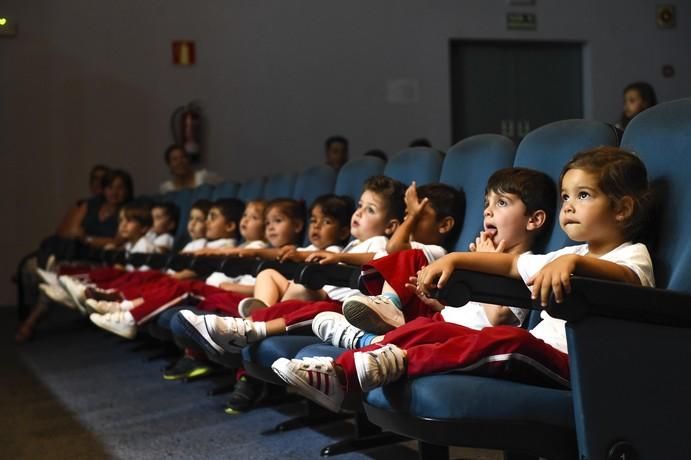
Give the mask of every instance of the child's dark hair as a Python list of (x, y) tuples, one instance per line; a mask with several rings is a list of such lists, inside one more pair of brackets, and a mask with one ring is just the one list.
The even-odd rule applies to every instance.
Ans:
[(417, 188), (417, 194), (420, 200), (426, 198), (429, 200), (429, 206), (435, 211), (438, 223), (446, 217), (452, 217), (455, 221), (454, 225), (445, 237), (444, 241), (445, 245), (452, 244), (457, 238), (461, 230), (465, 204), (463, 194), (458, 190), (446, 184), (438, 183), (434, 183), (421, 186)]
[(206, 216), (211, 208), (213, 203), (209, 200), (204, 199), (200, 199), (193, 203), (193, 204), (189, 210), (196, 209), (200, 211)]
[(123, 203), (127, 203), (133, 198), (134, 194), (134, 188), (132, 179), (129, 173), (123, 170), (119, 169), (114, 169), (106, 172), (103, 177), (102, 182), (102, 186), (104, 189), (109, 186), (117, 179), (121, 179), (124, 185), (126, 193)]
[(187, 157), (187, 155), (183, 146), (178, 144), (172, 144), (167, 147), (164, 152), (164, 157), (166, 164), (170, 164), (170, 157), (173, 151), (178, 150), (182, 151)]
[(265, 217), (272, 209), (276, 208), (290, 219), (304, 222), (306, 218), (306, 214), (304, 202), (295, 200), (290, 198), (277, 198), (269, 201), (266, 205), (264, 211)]
[(343, 144), (346, 150), (348, 150), (349, 144), (348, 140), (345, 137), (337, 135), (335, 135), (327, 138), (325, 142), (325, 149), (328, 150), (333, 143), (338, 143)]
[(121, 211), (125, 219), (129, 221), (135, 221), (144, 227), (151, 227), (153, 222), (152, 221), (151, 207), (149, 203), (144, 201), (132, 201), (122, 206)]
[(235, 222), (238, 226), (245, 207), (245, 205), (243, 201), (233, 198), (223, 198), (212, 203), (211, 208), (216, 208), (227, 222)]
[(326, 194), (318, 197), (312, 204), (309, 210), (309, 214), (311, 215), (313, 209), (318, 206), (320, 207), (324, 215), (328, 216), (336, 220), (341, 227), (349, 227), (351, 218), (354, 211), (354, 202), (349, 196), (341, 196), (333, 194)]
[(486, 197), (490, 192), (501, 193), (509, 193), (519, 196), (526, 208), (526, 216), (542, 209), (545, 213), (545, 222), (538, 231), (535, 243), (539, 245), (543, 242), (542, 237), (550, 232), (544, 231), (550, 229), (556, 212), (557, 191), (553, 180), (546, 174), (532, 169), (516, 167), (499, 169), (489, 177), (485, 193)]
[(152, 206), (152, 210), (156, 208), (163, 210), (168, 219), (174, 223), (173, 230), (172, 228), (171, 233), (175, 234), (179, 223), (180, 212), (178, 206), (171, 202), (159, 202), (161, 203), (156, 203)]
[(404, 195), (406, 186), (399, 181), (383, 175), (369, 177), (365, 182), (363, 187), (363, 191), (370, 191), (379, 195), (383, 198), (387, 207), (387, 218), (402, 221), (404, 217), (405, 209)]
[(648, 182), (646, 166), (637, 156), (632, 153), (617, 147), (602, 146), (594, 149), (576, 154), (566, 165), (563, 169), (560, 178), (560, 185), (564, 176), (569, 170), (576, 169), (582, 170), (596, 175), (598, 179), (598, 187), (613, 201), (617, 201), (626, 196), (631, 197), (634, 206), (631, 216), (623, 223), (623, 233), (626, 238), (633, 241), (639, 241), (643, 238), (649, 215), (652, 201), (652, 193)]
[[(657, 99), (655, 91), (651, 84), (641, 81), (632, 83), (626, 86), (623, 91), (624, 96), (629, 91), (637, 91), (644, 103), (646, 109), (651, 107), (657, 104)], [(620, 120), (620, 124), (622, 128), (625, 128), (631, 120), (631, 118), (622, 113)]]

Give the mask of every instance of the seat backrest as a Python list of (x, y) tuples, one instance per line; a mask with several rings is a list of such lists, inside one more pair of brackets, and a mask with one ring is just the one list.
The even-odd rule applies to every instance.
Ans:
[(690, 164), (691, 144), (691, 97), (661, 104), (646, 110), (635, 117), (626, 128), (622, 141), (622, 148), (635, 152), (646, 164), (650, 182), (654, 191), (655, 203), (650, 221), (650, 237), (647, 242), (652, 256), (657, 286), (691, 293), (691, 209), (688, 205), (691, 200), (691, 168)]
[[(526, 135), (518, 146), (514, 166), (530, 168), (544, 172), (554, 180), (558, 191), (559, 187), (559, 177), (562, 169), (565, 165), (576, 153), (604, 145), (611, 146), (618, 145), (617, 135), (611, 126), (601, 122), (578, 119), (570, 119), (551, 123), (543, 126)], [(546, 229), (551, 232), (542, 248), (535, 248), (535, 252), (550, 252), (568, 245), (573, 244), (559, 226), (558, 219), (558, 208), (553, 220), (552, 229)], [(557, 200), (558, 196), (553, 197)]]
[(461, 226), (461, 231), (453, 249), (457, 251), (467, 251), (469, 245), (479, 234), (483, 226), (484, 192), (488, 178), (497, 170), (512, 166), (514, 159), (515, 147), (512, 141), (506, 137), (494, 134), (481, 134), (464, 139), (453, 146), (448, 150), (443, 162), (439, 182), (455, 187), (462, 192), (465, 203), (463, 216), (456, 216), (456, 224)]
[(191, 207), (195, 200), (194, 195), (194, 189), (185, 189), (176, 192), (174, 203), (178, 206), (180, 215), (178, 227), (175, 236), (175, 240), (183, 240), (187, 238), (187, 224)]
[(289, 198), (293, 196), (296, 178), (295, 173), (287, 173), (283, 174), (279, 174), (269, 177), (266, 182), (264, 189), (264, 198), (268, 200), (279, 198)]
[(246, 202), (249, 201), (263, 198), (264, 194), (264, 189), (265, 179), (262, 177), (257, 177), (249, 180), (241, 184), (236, 197), (241, 200)]
[(362, 157), (348, 161), (339, 171), (336, 180), (336, 184), (333, 192), (338, 195), (345, 195), (351, 197), (357, 204), (361, 194), (364, 181), (370, 177), (382, 174), (386, 163), (380, 158), (369, 156)]
[(405, 149), (396, 154), (389, 160), (384, 169), (384, 175), (394, 178), (402, 182), (407, 186), (413, 181), (416, 181), (417, 185), (422, 185), (439, 181), (440, 172), (443, 160), (443, 154), (437, 150), (426, 147), (416, 147)]
[(297, 178), (293, 194), (294, 199), (303, 201), (307, 207), (311, 206), (315, 199), (320, 196), (325, 194), (332, 193), (334, 189), (336, 180), (336, 171), (331, 167), (327, 165), (317, 165), (307, 169), (301, 174)]
[(213, 201), (224, 198), (235, 198), (238, 191), (240, 185), (235, 182), (231, 182), (228, 181), (221, 183), (216, 186), (210, 199)]
[(204, 199), (211, 200), (214, 193), (215, 186), (211, 184), (203, 184), (193, 189), (192, 190), (192, 196), (193, 202), (200, 199)]

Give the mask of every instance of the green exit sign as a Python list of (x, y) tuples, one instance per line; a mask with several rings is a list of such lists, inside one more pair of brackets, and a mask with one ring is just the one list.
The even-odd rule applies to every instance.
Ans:
[(0, 15), (0, 36), (11, 37), (16, 36), (17, 31), (16, 23), (12, 19), (5, 16)]
[(537, 30), (537, 19), (536, 14), (532, 13), (507, 13), (507, 30)]

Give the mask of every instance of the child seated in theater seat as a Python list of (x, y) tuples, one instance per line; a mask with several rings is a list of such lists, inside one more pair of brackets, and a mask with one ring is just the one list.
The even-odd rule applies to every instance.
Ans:
[[(344, 300), (343, 317), (334, 313), (315, 318), (314, 329), (320, 337), (330, 335), (330, 342), (334, 337), (330, 331), (333, 326), (340, 332), (335, 335), (338, 342), (342, 331), (348, 330), (347, 337), (356, 338), (351, 334), (358, 330), (356, 337), (368, 332), (364, 340), (377, 334), (383, 334), (420, 316), (431, 317), (440, 311), (447, 320), (478, 329), (487, 326), (504, 324), (520, 326), (526, 314), (525, 310), (514, 308), (480, 304), (472, 302), (461, 308), (447, 308), (432, 299), (420, 299), (407, 287), (410, 277), (414, 277), (419, 270), (441, 256), (433, 258), (423, 251), (410, 250), (396, 253), (374, 261), (365, 268), (364, 286), (373, 295), (356, 294)], [(553, 181), (544, 173), (524, 168), (505, 168), (496, 172), (489, 178), (485, 192), (483, 230), (469, 249), (482, 252), (503, 252), (520, 254), (531, 249), (554, 213), (556, 193)]]
[[(151, 210), (147, 204), (139, 202), (130, 202), (122, 207), (119, 213), (118, 228), (118, 238), (124, 242), (122, 248), (128, 252), (155, 252), (155, 247), (145, 236), (152, 224)], [(63, 274), (52, 284), (41, 284), (41, 291), (52, 300), (73, 308), (80, 307), (79, 299), (74, 298), (77, 292), (82, 293), (86, 285), (74, 278)], [(47, 310), (48, 303), (40, 302), (21, 325), (18, 335), (19, 339), (31, 336), (36, 325)], [(124, 273), (121, 268), (104, 270), (100, 269), (93, 270), (88, 274), (97, 274), (107, 272), (107, 276), (116, 277)]]
[[(158, 279), (155, 283), (150, 283), (143, 287), (136, 287), (122, 294), (128, 299), (120, 302), (103, 302), (90, 304), (97, 311), (90, 315), (91, 321), (98, 326), (126, 338), (134, 338), (137, 331), (137, 325), (146, 321), (167, 308), (177, 303), (190, 293), (203, 296), (211, 288), (214, 293), (217, 289), (206, 285), (203, 281), (187, 280), (178, 280), (171, 277)], [(213, 203), (207, 216), (205, 227), (206, 246), (214, 248), (233, 247), (237, 242), (239, 221), (244, 208), (244, 203), (235, 199), (222, 199)]]
[[(269, 308), (257, 309), (251, 312), (251, 319), (210, 315), (197, 315), (190, 311), (182, 311), (173, 319), (180, 324), (175, 330), (193, 340), (213, 359), (221, 356), (225, 353), (237, 353), (242, 346), (262, 339), (267, 336), (285, 334), (288, 330), (308, 326), (314, 316), (321, 311), (340, 310), (341, 300), (357, 290), (332, 286), (325, 286), (317, 301), (289, 300), (278, 303)], [(307, 261), (318, 260), (322, 263), (332, 263), (343, 262), (355, 265), (361, 265), (372, 260), (377, 253), (385, 254), (388, 237), (395, 231), (403, 217), (404, 202), (403, 198), (404, 186), (399, 182), (383, 176), (375, 176), (366, 181), (358, 206), (351, 219), (350, 232), (355, 239), (340, 253), (317, 252), (305, 257)]]
[[(559, 304), (570, 292), (570, 275), (588, 276), (645, 286), (654, 286), (652, 263), (646, 245), (637, 242), (647, 219), (650, 197), (646, 167), (635, 155), (614, 147), (602, 147), (575, 155), (563, 169), (560, 180), (562, 205), (559, 219), (561, 227), (570, 239), (584, 243), (567, 247), (544, 255), (493, 253), (452, 253), (420, 270), (416, 287), (427, 296), (432, 289), (443, 287), (455, 269), (466, 269), (522, 279), (530, 289), (532, 297), (547, 307), (551, 295)], [(412, 335), (408, 329), (412, 323), (387, 334), (383, 341), (358, 350), (347, 351), (336, 359), (321, 357), (288, 360), (283, 357), (271, 366), (281, 378), (304, 395), (332, 410), (339, 410), (346, 391), (368, 391), (404, 377), (412, 378), (428, 374), (472, 369), (471, 373), (535, 384), (565, 387), (570, 384), (565, 323), (543, 311), (541, 323), (531, 331), (509, 326), (488, 327), (478, 330), (421, 317)]]
[[(281, 247), (282, 259), (302, 260), (311, 253), (318, 250), (324, 250), (337, 252), (341, 250), (345, 239), (349, 234), (349, 220), (352, 213), (353, 205), (351, 198), (332, 195), (325, 195), (316, 199), (310, 210), (310, 220), (308, 231), (310, 245), (303, 248), (288, 244)], [(190, 349), (186, 349), (185, 356), (164, 372), (164, 379), (173, 380), (200, 374), (204, 370), (209, 371), (210, 369), (203, 353)], [(199, 314), (208, 313), (234, 313), (228, 310), (228, 304), (237, 303), (237, 296), (218, 294), (207, 298), (200, 304), (193, 308), (182, 306), (171, 309), (159, 318), (157, 324), (166, 329), (170, 329), (170, 325), (164, 322), (170, 320), (174, 312), (184, 309), (189, 309)], [(275, 270), (264, 270), (258, 277), (255, 291), (261, 288), (263, 273), (269, 271), (275, 271), (275, 277), (282, 276)], [(238, 310), (246, 299), (242, 299), (238, 306)], [(227, 289), (224, 285), (229, 283), (221, 283), (221, 287)]]
[(151, 241), (159, 252), (167, 252), (172, 249), (174, 241), (174, 235), (177, 229), (179, 218), (179, 209), (175, 204), (168, 202), (154, 204), (151, 209), (152, 217), (152, 225), (151, 229), (146, 235)]

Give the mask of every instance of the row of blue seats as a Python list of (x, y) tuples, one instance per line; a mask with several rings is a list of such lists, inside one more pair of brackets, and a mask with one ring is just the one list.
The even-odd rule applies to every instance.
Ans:
[[(691, 196), (687, 156), (691, 149), (691, 98), (657, 106), (634, 119), (623, 136), (622, 146), (638, 153), (647, 165), (658, 199), (653, 226), (658, 235), (649, 242), (654, 259), (657, 283), (661, 289), (653, 290), (590, 280), (574, 280), (575, 291), (561, 309), (551, 304), (550, 312), (570, 321), (568, 331), (573, 386), (571, 392), (467, 375), (434, 375), (403, 382), (368, 393), (363, 401), (368, 418), (388, 430), (436, 445), (458, 445), (492, 448), (550, 458), (684, 458), (689, 447), (685, 433), (691, 407), (685, 386), (689, 372), (678, 361), (688, 353), (691, 298), (691, 214), (678, 206)], [(601, 145), (617, 145), (617, 135), (607, 124), (581, 120), (566, 120), (541, 127), (525, 137), (515, 152), (509, 141), (496, 136), (474, 136), (454, 146), (442, 161), (440, 179), (464, 190), (467, 202), (463, 230), (456, 247), (462, 250), (480, 228), (483, 187), (490, 172), (511, 165), (539, 169), (557, 180), (561, 168), (575, 152)], [(314, 337), (284, 336), (266, 339), (243, 350), (243, 363), (251, 375), (280, 385), (269, 367), (278, 357), (337, 356), (344, 351), (318, 342)], [(469, 299), (534, 308), (523, 285), (492, 278), (477, 285), (473, 277), (452, 283), (447, 298), (452, 305), (462, 305)], [(423, 182), (427, 159), (411, 156), (393, 176)], [(569, 243), (556, 223), (544, 250), (552, 251)], [(664, 430), (651, 430), (646, 421), (664, 419)], [(508, 292), (501, 292), (508, 282)]]

